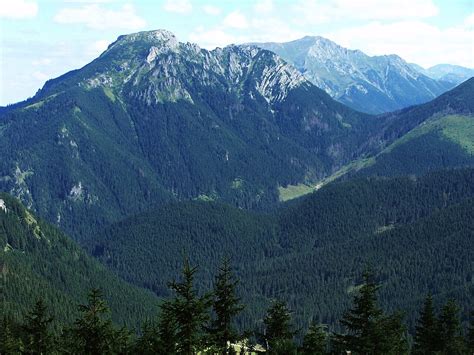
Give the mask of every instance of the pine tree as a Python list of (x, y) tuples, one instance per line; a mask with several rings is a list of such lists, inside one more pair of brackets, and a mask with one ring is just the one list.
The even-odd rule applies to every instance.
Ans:
[(212, 343), (216, 348), (220, 354), (228, 354), (230, 350), (228, 343), (234, 343), (238, 340), (239, 336), (238, 332), (233, 328), (233, 320), (244, 308), (240, 303), (240, 299), (236, 295), (236, 289), (238, 282), (233, 279), (232, 272), (229, 261), (226, 257), (223, 261), (216, 278), (213, 293), (212, 307), (215, 315), (215, 319), (213, 319), (209, 331)]
[(290, 354), (295, 352), (296, 348), (293, 342), (293, 338), (296, 332), (292, 330), (291, 315), (289, 310), (284, 302), (280, 301), (274, 301), (268, 310), (264, 319), (265, 331), (265, 339), (267, 343), (267, 348), (271, 354)]
[(303, 344), (301, 351), (303, 355), (321, 355), (326, 354), (327, 338), (327, 334), (322, 325), (313, 324), (309, 327), (308, 331), (304, 337)]
[(441, 350), (443, 354), (456, 355), (464, 354), (466, 350), (464, 344), (464, 340), (461, 334), (461, 326), (459, 316), (459, 308), (454, 300), (449, 300), (443, 308), (440, 317), (439, 322), (440, 332)]
[(53, 318), (47, 315), (47, 308), (42, 299), (39, 299), (33, 308), (25, 317), (23, 328), (26, 337), (25, 342), (25, 352), (28, 354), (47, 354), (53, 349), (54, 341), (53, 336), (49, 329)]
[(208, 316), (207, 311), (210, 305), (208, 294), (199, 298), (193, 284), (197, 267), (191, 267), (187, 259), (184, 261), (183, 274), (183, 282), (170, 282), (170, 287), (176, 294), (175, 298), (170, 305), (170, 310), (172, 315), (176, 322), (177, 328), (177, 352), (184, 355), (193, 355), (204, 346), (205, 340), (203, 331), (205, 324), (208, 320)]
[(419, 355), (432, 354), (438, 350), (439, 340), (438, 325), (434, 310), (432, 295), (428, 295), (425, 300), (416, 329), (414, 340), (413, 353)]
[(88, 296), (88, 304), (78, 306), (82, 316), (76, 320), (71, 332), (72, 340), (79, 353), (95, 355), (112, 353), (112, 349), (114, 332), (111, 321), (108, 317), (109, 309), (105, 302), (99, 289), (93, 289)]

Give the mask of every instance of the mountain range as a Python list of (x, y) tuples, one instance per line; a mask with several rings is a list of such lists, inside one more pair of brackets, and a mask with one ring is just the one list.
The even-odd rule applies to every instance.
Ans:
[[(4, 113), (0, 121), (0, 151), (3, 158), (0, 164), (0, 189), (11, 192), (44, 217), (73, 234), (85, 234), (91, 226), (100, 225), (170, 200), (199, 198), (223, 200), (243, 208), (263, 208), (279, 202), (278, 186), (321, 179), (357, 157), (377, 151), (382, 142), (371, 139), (384, 123), (379, 118), (355, 111), (331, 99), (329, 95), (309, 82), (294, 68), (272, 52), (249, 46), (234, 46), (208, 51), (188, 43), (180, 43), (168, 31), (153, 31), (122, 36), (98, 58), (84, 67), (47, 82), (42, 90), (33, 98)], [(78, 227), (78, 221), (84, 221), (84, 230)]]
[[(60, 319), (74, 319), (74, 307), (91, 287), (99, 284), (117, 315), (114, 322), (134, 326), (155, 310), (161, 298), (169, 297), (167, 282), (177, 277), (184, 255), (200, 267), (195, 279), (198, 291), (210, 289), (212, 277), (222, 257), (229, 256), (241, 281), (240, 294), (248, 305), (238, 322), (243, 329), (253, 326), (272, 298), (284, 298), (296, 312), (297, 326), (305, 328), (308, 315), (334, 328), (360, 283), (358, 278), (367, 264), (375, 265), (382, 284), (381, 302), (386, 309), (408, 309), (413, 316), (429, 290), (442, 303), (453, 296), (460, 301), (464, 316), (472, 305), (472, 236), (474, 143), (474, 77), (449, 90), (454, 84), (427, 77), (396, 56), (369, 57), (358, 51), (349, 51), (317, 36), (283, 44), (233, 45), (209, 51), (192, 44), (179, 42), (170, 31), (156, 30), (121, 36), (90, 64), (49, 81), (33, 98), (2, 109), (0, 115), (0, 192), (0, 242), (8, 310), (18, 316), (43, 292)], [(375, 115), (364, 112), (394, 111)], [(408, 319), (411, 330), (416, 319)]]
[[(438, 68), (434, 68), (429, 74), (420, 67), (415, 67), (396, 55), (369, 56), (359, 50), (353, 50), (347, 49), (325, 38), (317, 36), (308, 36), (298, 40), (282, 43), (253, 43), (259, 47), (273, 51), (292, 64), (311, 82), (324, 90), (337, 100), (354, 109), (370, 113), (379, 113), (397, 110), (405, 107), (429, 101), (463, 81), (461, 80), (444, 80), (450, 76), (434, 75)], [(470, 69), (462, 68), (467, 72), (462, 74), (465, 79), (473, 76), (464, 76)], [(450, 75), (457, 76), (447, 69)]]

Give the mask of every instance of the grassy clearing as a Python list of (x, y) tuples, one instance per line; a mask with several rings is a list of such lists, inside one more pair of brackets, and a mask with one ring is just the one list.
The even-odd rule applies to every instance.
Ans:
[(331, 175), (321, 180), (311, 184), (302, 183), (295, 185), (289, 185), (286, 187), (279, 187), (279, 200), (283, 202), (300, 197), (313, 192), (319, 189), (325, 185), (346, 174), (351, 171), (357, 171), (363, 168), (367, 167), (371, 165), (375, 162), (375, 158), (366, 158), (364, 159), (356, 160), (344, 166)]

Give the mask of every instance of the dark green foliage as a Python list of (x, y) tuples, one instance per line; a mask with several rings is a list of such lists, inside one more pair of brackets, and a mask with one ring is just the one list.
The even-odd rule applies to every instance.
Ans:
[[(134, 349), (135, 353), (146, 355), (160, 354), (160, 350), (162, 347), (159, 330), (157, 323), (152, 321), (146, 321), (142, 326), (141, 330), (142, 334), (137, 340)], [(169, 354), (173, 354), (173, 351), (170, 351)]]
[(426, 355), (435, 353), (439, 347), (440, 336), (438, 324), (434, 309), (432, 296), (428, 295), (425, 300), (418, 322), (414, 339), (413, 353)]
[(11, 319), (4, 314), (2, 316), (0, 327), (0, 354), (6, 354), (13, 355), (22, 354), (24, 347), (23, 342), (18, 334), (21, 334), (21, 326), (17, 324)]
[(184, 355), (193, 355), (205, 345), (204, 325), (208, 319), (208, 315), (207, 311), (210, 305), (209, 299), (209, 295), (199, 296), (196, 291), (194, 284), (194, 275), (197, 271), (197, 267), (191, 267), (187, 258), (185, 260), (182, 272), (182, 282), (170, 282), (170, 287), (175, 293), (175, 297), (169, 305), (171, 314), (176, 323), (177, 352)]
[(331, 184), (271, 215), (256, 214), (216, 203), (189, 202), (167, 205), (155, 211), (129, 218), (108, 228), (97, 238), (100, 242), (90, 241), (91, 252), (128, 281), (153, 290), (162, 297), (169, 297), (166, 281), (177, 277), (183, 249), (193, 262), (201, 266), (200, 272), (195, 275), (196, 288), (202, 290), (211, 288), (212, 270), (219, 268), (219, 260), (228, 255), (232, 259), (236, 276), (240, 279), (243, 290), (238, 289), (237, 294), (247, 306), (237, 318), (238, 329), (253, 329), (253, 320), (263, 318), (267, 302), (275, 297), (285, 297), (290, 307), (295, 310), (294, 319), (296, 327), (306, 330), (308, 314), (318, 314), (319, 322), (338, 328), (338, 320), (348, 306), (355, 286), (354, 281), (368, 262), (378, 266), (384, 285), (379, 294), (380, 305), (389, 311), (400, 309), (406, 310), (409, 329), (414, 330), (417, 312), (425, 295), (431, 291), (437, 302), (444, 303), (450, 296), (458, 299), (464, 310), (472, 307), (472, 287), (471, 276), (474, 272), (472, 243), (474, 234), (470, 222), (474, 207), (474, 172), (471, 168), (433, 173), (419, 178), (367, 178)]
[(225, 258), (219, 268), (219, 271), (215, 279), (212, 304), (212, 309), (214, 314), (209, 331), (212, 343), (220, 354), (229, 354), (228, 343), (235, 344), (240, 338), (239, 334), (235, 328), (235, 317), (245, 308), (240, 303), (240, 299), (236, 295), (236, 289), (238, 282), (234, 279), (229, 259)]
[(326, 352), (328, 341), (328, 335), (325, 329), (322, 325), (318, 325), (313, 323), (309, 328), (303, 339), (303, 344), (301, 349), (301, 353), (305, 355), (322, 355), (326, 354)]
[(179, 341), (177, 335), (177, 321), (173, 312), (173, 305), (170, 301), (162, 303), (161, 308), (161, 314), (158, 326), (159, 342), (159, 349), (163, 355), (168, 354), (173, 354), (176, 350), (176, 346)]
[(380, 287), (374, 280), (374, 276), (369, 270), (364, 273), (364, 281), (353, 301), (353, 308), (346, 312), (341, 322), (347, 333), (343, 334), (338, 337), (344, 348), (355, 354), (403, 354), (408, 352), (408, 345), (404, 336), (405, 329), (402, 323), (402, 319), (401, 315), (397, 314), (386, 316), (377, 304), (377, 291)]
[(442, 354), (457, 355), (465, 354), (466, 351), (461, 331), (461, 326), (459, 316), (459, 307), (453, 299), (449, 299), (443, 308), (440, 315), (439, 320), (440, 349)]
[(50, 329), (53, 318), (48, 315), (47, 307), (45, 305), (42, 299), (39, 299), (36, 303), (32, 311), (26, 315), (23, 326), (23, 330), (25, 334), (25, 353), (38, 355), (50, 353), (53, 349), (54, 339)]
[(466, 343), (470, 351), (474, 351), (474, 311), (471, 311), (470, 314), (470, 318), (468, 330), (467, 335), (467, 341)]
[(296, 333), (293, 328), (291, 318), (291, 314), (285, 303), (277, 300), (272, 303), (263, 321), (265, 326), (264, 337), (268, 349), (271, 354), (290, 354), (296, 352), (296, 347), (293, 342), (293, 338)]
[(146, 315), (154, 311), (158, 305), (158, 299), (151, 292), (131, 286), (120, 279), (87, 254), (75, 243), (56, 228), (39, 219), (26, 209), (15, 199), (5, 194), (0, 193), (0, 197), (8, 208), (6, 213), (0, 209), (0, 264), (3, 271), (2, 282), (2, 301), (3, 312), (19, 322), (25, 313), (33, 308), (35, 300), (43, 298), (49, 311), (54, 318), (52, 325), (56, 330), (59, 323), (72, 321), (79, 315), (75, 305), (86, 301), (86, 291), (96, 286), (100, 286), (113, 312), (113, 321), (118, 324), (137, 328)]
[(79, 308), (81, 315), (75, 322), (69, 334), (72, 338), (71, 341), (74, 345), (78, 353), (95, 355), (106, 354), (110, 354), (119, 349), (123, 346), (122, 341), (118, 341), (122, 334), (116, 334), (113, 328), (111, 320), (109, 318), (109, 309), (103, 299), (102, 294), (99, 289), (93, 289), (88, 296), (88, 303), (84, 305), (80, 305)]

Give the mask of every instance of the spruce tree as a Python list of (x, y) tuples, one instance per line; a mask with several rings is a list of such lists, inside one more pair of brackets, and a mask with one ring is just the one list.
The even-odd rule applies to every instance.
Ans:
[(461, 334), (461, 325), (459, 317), (459, 308), (455, 301), (451, 299), (447, 302), (443, 308), (439, 319), (441, 350), (443, 354), (456, 355), (464, 354), (466, 350), (465, 347), (464, 340)]
[(163, 355), (176, 353), (176, 346), (178, 342), (177, 335), (177, 324), (175, 319), (173, 313), (172, 303), (166, 302), (161, 305), (161, 311), (160, 318), (158, 326), (159, 348), (158, 354), (163, 354)]
[(157, 323), (152, 321), (146, 321), (143, 325), (141, 335), (137, 340), (134, 348), (136, 353), (146, 355), (151, 355), (158, 354), (160, 349), (160, 341), (158, 327)]
[(25, 317), (23, 328), (25, 335), (25, 353), (30, 354), (46, 354), (52, 351), (54, 344), (53, 336), (49, 329), (53, 318), (47, 314), (47, 308), (41, 298), (36, 303), (33, 308)]
[(226, 257), (223, 261), (216, 278), (213, 293), (212, 307), (215, 317), (212, 321), (209, 331), (212, 343), (220, 354), (229, 354), (230, 348), (227, 343), (234, 343), (239, 339), (239, 335), (233, 325), (234, 318), (245, 308), (240, 303), (240, 299), (236, 295), (236, 289), (238, 281), (234, 280), (229, 261)]
[(345, 313), (341, 323), (346, 329), (348, 333), (336, 336), (340, 347), (355, 354), (401, 354), (406, 352), (407, 345), (400, 314), (395, 314), (391, 316), (386, 316), (377, 304), (377, 291), (380, 287), (374, 280), (374, 275), (370, 270), (366, 270), (363, 275), (364, 282), (359, 291), (355, 296), (353, 301), (354, 307)]
[(440, 334), (438, 332), (439, 328), (435, 314), (434, 309), (432, 296), (429, 294), (426, 298), (419, 318), (414, 339), (413, 354), (420, 355), (432, 354), (438, 350), (439, 346), (439, 338)]
[(3, 314), (0, 330), (0, 354), (19, 354), (24, 353), (24, 347), (20, 337), (16, 333), (13, 329), (15, 327), (13, 322), (10, 318)]
[(467, 343), (468, 350), (472, 353), (474, 353), (474, 311), (471, 311), (470, 314), (470, 321), (468, 329), (467, 338), (466, 345)]
[(76, 320), (70, 334), (74, 338), (71, 339), (79, 353), (95, 355), (112, 353), (113, 349), (114, 332), (111, 321), (108, 316), (109, 309), (105, 302), (99, 289), (92, 289), (88, 296), (88, 303), (84, 305), (79, 305), (79, 310), (82, 316)]
[(208, 316), (207, 312), (210, 304), (208, 295), (198, 296), (197, 292), (194, 287), (194, 276), (198, 267), (191, 267), (188, 260), (186, 258), (182, 272), (183, 282), (174, 282), (170, 283), (170, 288), (177, 294), (170, 305), (170, 310), (172, 315), (176, 322), (177, 330), (177, 353), (185, 355), (191, 355), (195, 354), (204, 347), (205, 342), (204, 331), (205, 324), (208, 320)]
[(327, 334), (322, 325), (313, 324), (309, 327), (308, 331), (304, 337), (303, 344), (301, 350), (302, 354), (307, 355), (321, 355), (326, 354), (327, 338)]
[(280, 301), (274, 301), (268, 310), (264, 319), (265, 331), (265, 339), (267, 343), (267, 347), (270, 354), (290, 354), (296, 352), (296, 348), (293, 342), (293, 338), (296, 332), (292, 330), (291, 315), (289, 310), (284, 302)]

